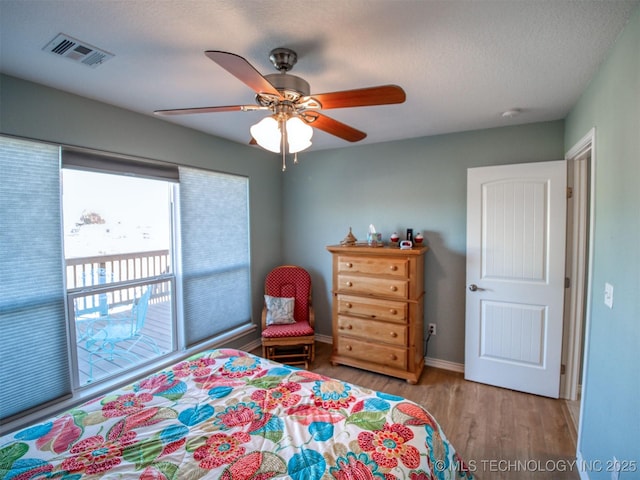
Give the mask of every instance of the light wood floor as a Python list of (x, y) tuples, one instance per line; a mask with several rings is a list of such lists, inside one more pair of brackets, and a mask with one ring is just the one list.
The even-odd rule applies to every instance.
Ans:
[[(401, 396), (421, 404), (438, 420), (448, 438), (470, 467), (475, 468), (475, 477), (482, 480), (527, 479), (579, 480), (579, 475), (574, 465), (576, 448), (575, 443), (576, 433), (565, 402), (466, 381), (462, 374), (426, 367), (417, 385), (410, 385), (406, 381), (346, 366), (330, 366), (331, 345), (316, 342), (316, 359), (309, 370), (372, 389)], [(257, 349), (252, 352), (259, 355), (261, 351)]]

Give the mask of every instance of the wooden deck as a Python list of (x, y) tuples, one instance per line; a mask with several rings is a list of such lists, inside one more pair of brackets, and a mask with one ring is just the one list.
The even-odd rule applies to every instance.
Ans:
[[(112, 357), (106, 353), (95, 352), (95, 345), (87, 349), (87, 341), (80, 341), (78, 345), (78, 355), (79, 385), (83, 386), (119, 374), (128, 369), (142, 365), (171, 351), (173, 342), (170, 305), (168, 301), (150, 304), (148, 310), (143, 330), (142, 340), (132, 340), (120, 342), (117, 346)], [(153, 344), (157, 345), (158, 353), (154, 351)], [(90, 374), (92, 364), (92, 377)]]

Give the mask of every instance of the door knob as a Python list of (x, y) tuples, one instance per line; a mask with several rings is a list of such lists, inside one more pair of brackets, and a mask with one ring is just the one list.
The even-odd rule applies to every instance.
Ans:
[(479, 287), (475, 284), (470, 284), (468, 288), (469, 288), (469, 290), (473, 292), (478, 291), (484, 290), (484, 289)]

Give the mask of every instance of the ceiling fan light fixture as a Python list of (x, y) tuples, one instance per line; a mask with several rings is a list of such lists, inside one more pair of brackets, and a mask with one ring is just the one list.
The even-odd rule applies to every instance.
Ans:
[[(279, 123), (275, 115), (266, 117), (250, 128), (251, 135), (261, 147), (272, 152), (277, 153), (281, 153), (282, 133)], [(288, 148), (290, 154), (299, 152), (308, 148), (312, 145), (311, 138), (313, 134), (313, 128), (305, 123), (297, 116), (291, 116), (287, 118), (285, 125)]]
[(288, 119), (286, 123), (287, 137), (289, 149), (289, 153), (296, 153), (309, 148), (312, 144), (311, 140), (313, 133), (313, 128), (305, 123), (297, 116), (293, 116)]
[(272, 116), (266, 117), (256, 124), (250, 127), (250, 131), (252, 136), (261, 147), (275, 153), (280, 153), (281, 134), (277, 120)]

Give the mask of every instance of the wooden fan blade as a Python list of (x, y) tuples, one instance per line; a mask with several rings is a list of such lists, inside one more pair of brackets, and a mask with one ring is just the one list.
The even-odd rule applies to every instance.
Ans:
[(252, 89), (257, 93), (266, 93), (274, 95), (281, 99), (283, 98), (278, 90), (250, 64), (247, 60), (240, 56), (232, 53), (220, 51), (205, 51), (206, 56), (218, 64)]
[(255, 105), (236, 105), (232, 106), (222, 106), (200, 107), (176, 109), (160, 110), (154, 111), (154, 114), (164, 116), (188, 114), (209, 113), (239, 111), (268, 110), (266, 109), (268, 108)]
[(366, 133), (365, 133), (336, 120), (314, 111), (306, 111), (301, 117), (306, 123), (321, 130), (350, 142), (356, 142), (366, 138)]
[(403, 89), (396, 85), (385, 85), (373, 87), (320, 94), (315, 94), (310, 96), (320, 102), (322, 109), (329, 109), (381, 105), (403, 103), (406, 99), (406, 95)]

